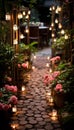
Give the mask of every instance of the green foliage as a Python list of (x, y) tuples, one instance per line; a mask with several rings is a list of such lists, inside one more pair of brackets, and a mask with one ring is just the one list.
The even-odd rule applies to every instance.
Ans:
[(37, 50), (35, 46), (35, 45), (39, 43), (35, 42), (31, 42), (33, 43), (27, 44), (27, 45), (23, 43), (19, 44), (19, 51), (21, 52), (25, 52), (26, 50), (31, 52), (32, 53), (36, 52)]
[(66, 45), (66, 41), (64, 37), (64, 36), (59, 37), (61, 38), (57, 38), (56, 42), (53, 43), (52, 48), (61, 49), (63, 49)]

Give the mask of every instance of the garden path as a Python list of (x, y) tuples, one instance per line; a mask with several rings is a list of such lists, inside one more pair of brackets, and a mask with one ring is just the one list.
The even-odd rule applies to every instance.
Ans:
[(36, 60), (35, 58), (34, 60), (32, 56), (33, 62), (33, 66), (35, 66), (35, 68), (34, 70), (30, 72), (30, 78), (28, 83), (27, 83), (25, 92), (24, 92), (20, 94), (20, 98), (17, 106), (17, 110), (18, 110), (16, 114), (13, 115), (12, 120), (13, 126), (15, 123), (16, 128), (13, 130), (17, 129), (15, 130), (61, 130), (61, 127), (59, 122), (58, 119), (54, 120), (51, 119), (51, 117), (50, 113), (52, 112), (53, 108), (53, 106), (50, 106), (49, 102), (47, 98), (47, 94), (50, 90), (50, 88), (49, 86), (45, 86), (44, 82), (43, 81), (44, 76), (49, 73), (47, 68), (46, 67), (46, 63), (48, 62), (47, 57), (50, 56), (51, 56), (51, 49), (49, 48), (45, 48), (47, 49), (43, 49), (43, 50), (36, 53)]

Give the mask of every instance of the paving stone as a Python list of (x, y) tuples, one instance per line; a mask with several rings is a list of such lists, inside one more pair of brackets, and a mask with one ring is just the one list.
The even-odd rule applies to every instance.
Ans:
[(36, 119), (39, 123), (39, 121), (43, 121), (43, 118), (37, 117)]
[(37, 121), (32, 119), (32, 120), (29, 121), (30, 124), (36, 124), (37, 122)]
[(18, 123), (21, 125), (25, 125), (27, 122), (22, 120)]
[(31, 129), (33, 126), (31, 124), (27, 124), (26, 123), (25, 128)]

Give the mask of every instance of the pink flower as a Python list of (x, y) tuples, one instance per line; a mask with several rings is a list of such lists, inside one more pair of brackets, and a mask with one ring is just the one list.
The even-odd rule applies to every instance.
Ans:
[(14, 95), (10, 97), (9, 102), (10, 103), (15, 105), (16, 103), (17, 105), (18, 100), (16, 96)]
[(60, 75), (60, 71), (54, 71), (52, 75), (54, 78), (58, 77)]
[(51, 75), (50, 74), (49, 79), (49, 80), (51, 84), (54, 80), (54, 77)]
[(21, 66), (22, 65), (18, 64), (18, 68), (21, 68)]
[(26, 63), (22, 63), (22, 67), (24, 68), (28, 68), (28, 65)]
[(55, 88), (56, 91), (62, 92), (63, 91), (62, 84), (57, 84)]
[(50, 59), (50, 60), (52, 63), (53, 64), (57, 61), (61, 60), (60, 59), (60, 56), (57, 56)]
[(11, 91), (15, 93), (16, 91), (17, 93), (17, 87), (12, 85), (11, 86), (9, 85), (5, 85), (5, 88), (7, 91)]
[(4, 110), (8, 110), (9, 109), (9, 105), (8, 104), (4, 104), (3, 107)]

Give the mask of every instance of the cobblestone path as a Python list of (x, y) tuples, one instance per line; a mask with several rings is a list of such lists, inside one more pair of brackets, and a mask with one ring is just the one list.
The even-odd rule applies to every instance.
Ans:
[(46, 66), (47, 60), (46, 61), (46, 56), (41, 56), (37, 55), (37, 57), (33, 63), (33, 66), (34, 64), (36, 68), (30, 73), (30, 79), (27, 85), (26, 86), (26, 92), (20, 94), (20, 98), (17, 106), (17, 114), (14, 114), (13, 118), (12, 116), (12, 123), (16, 125), (16, 128), (13, 130), (61, 130), (60, 124), (57, 118), (57, 120), (52, 120), (50, 114), (53, 108), (50, 106), (46, 95), (50, 90), (49, 86), (45, 86), (43, 82), (43, 78), (46, 73), (48, 73)]

